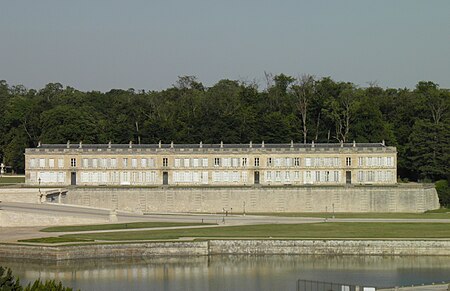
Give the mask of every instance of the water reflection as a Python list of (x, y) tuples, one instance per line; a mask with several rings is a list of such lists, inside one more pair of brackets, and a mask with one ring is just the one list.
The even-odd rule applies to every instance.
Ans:
[(378, 286), (389, 286), (438, 282), (450, 280), (450, 257), (428, 257), (332, 256), (291, 256), (273, 255), (271, 256), (227, 256), (195, 257), (165, 257), (134, 259), (112, 259), (75, 260), (54, 262), (0, 259), (0, 265), (11, 267), (16, 275), (26, 282), (40, 278), (61, 280), (67, 285), (84, 291), (89, 290), (249, 290), (294, 290), (298, 279), (340, 282)]

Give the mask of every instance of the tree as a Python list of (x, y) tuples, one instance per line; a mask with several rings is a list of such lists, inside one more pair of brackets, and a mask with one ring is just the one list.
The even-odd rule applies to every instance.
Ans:
[(308, 134), (307, 117), (309, 112), (309, 108), (310, 104), (316, 93), (315, 82), (314, 77), (310, 75), (303, 75), (298, 78), (295, 85), (293, 85), (291, 89), (297, 100), (297, 108), (300, 113), (302, 123), (303, 143), (306, 144), (307, 142), (307, 132)]
[(6, 269), (0, 266), (0, 290), (3, 291), (19, 291), (23, 289), (21, 288), (20, 284), (18, 277), (17, 280), (12, 274), (12, 273), (11, 269), (7, 268)]

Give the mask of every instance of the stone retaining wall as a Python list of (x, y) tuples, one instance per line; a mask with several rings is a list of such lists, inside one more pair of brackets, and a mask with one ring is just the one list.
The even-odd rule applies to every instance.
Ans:
[(11, 258), (39, 258), (45, 260), (55, 260), (101, 258), (145, 257), (164, 256), (180, 256), (229, 255), (270, 255), (274, 254), (293, 255), (381, 255), (386, 256), (402, 255), (425, 256), (450, 256), (450, 241), (444, 240), (417, 241), (395, 240), (390, 241), (370, 240), (247, 240), (211, 240), (209, 241), (187, 242), (152, 242), (117, 244), (104, 244), (69, 246), (46, 246), (12, 245), (4, 244), (0, 246), (0, 257)]
[(62, 203), (124, 210), (138, 212), (220, 212), (224, 209), (235, 212), (298, 212), (365, 212), (420, 212), (440, 208), (437, 193), (434, 187), (417, 184), (412, 185), (374, 186), (334, 186), (326, 187), (322, 186), (282, 187), (227, 187), (169, 188), (138, 188), (128, 187), (108, 188), (104, 187), (92, 188), (70, 188)]

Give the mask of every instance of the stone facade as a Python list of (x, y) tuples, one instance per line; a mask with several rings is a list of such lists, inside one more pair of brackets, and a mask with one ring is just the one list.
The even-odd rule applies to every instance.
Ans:
[(343, 143), (339, 144), (299, 144), (295, 143), (285, 144), (183, 144), (116, 145), (112, 144), (92, 145), (77, 144), (57, 145), (40, 145), (36, 148), (27, 148), (25, 154), (26, 168), (26, 184), (31, 185), (54, 186), (81, 185), (86, 186), (158, 186), (162, 185), (181, 186), (238, 186), (259, 185), (272, 186), (305, 185), (396, 185), (396, 148), (387, 146), (383, 143), (372, 144)]
[(450, 241), (445, 240), (327, 240), (216, 240), (189, 242), (146, 242), (119, 244), (94, 244), (71, 246), (40, 246), (0, 244), (0, 258), (20, 258), (25, 259), (38, 257), (44, 260), (63, 260), (72, 259), (150, 257), (161, 256), (195, 256), (218, 255), (270, 255), (274, 254), (281, 255), (369, 255), (392, 256), (406, 255), (421, 256), (450, 256)]
[(127, 187), (82, 187), (70, 188), (66, 196), (62, 199), (62, 203), (124, 210), (136, 212), (202, 212), (215, 213), (220, 212), (224, 209), (230, 212), (327, 212), (420, 212), (439, 208), (439, 203), (436, 191), (432, 185), (410, 184), (398, 184), (390, 186), (307, 186), (274, 187), (270, 186), (248, 187), (166, 187), (143, 188)]

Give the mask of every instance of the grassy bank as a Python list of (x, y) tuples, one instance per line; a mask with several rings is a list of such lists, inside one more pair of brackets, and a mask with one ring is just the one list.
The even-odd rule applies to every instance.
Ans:
[[(350, 218), (383, 219), (450, 219), (450, 209), (443, 208), (438, 210), (428, 211), (424, 213), (334, 213), (334, 218)], [(329, 212), (309, 213), (298, 213), (294, 212), (276, 213), (272, 213), (259, 212), (255, 213), (246, 213), (249, 215), (273, 216), (282, 217), (306, 217), (325, 218), (329, 218), (333, 216), (333, 213)]]
[(25, 177), (23, 176), (1, 176), (0, 179), (0, 185), (5, 184), (11, 184), (24, 183), (25, 181)]
[[(269, 238), (306, 239), (329, 239), (333, 238), (342, 239), (405, 239), (441, 238), (450, 239), (450, 225), (445, 223), (317, 223), (313, 224), (275, 224), (221, 227), (165, 230), (148, 230), (142, 231), (81, 234), (70, 234), (61, 236), (61, 238), (79, 240), (93, 240), (112, 241), (135, 240), (163, 240), (176, 239), (185, 237), (194, 238)], [(49, 242), (47, 237), (40, 240), (33, 240), (33, 242)]]
[(187, 226), (214, 225), (209, 223), (189, 223), (167, 222), (136, 222), (132, 223), (124, 223), (110, 224), (88, 225), (62, 226), (50, 227), (39, 230), (45, 232), (69, 232), (84, 231), (107, 230), (131, 229), (148, 228), (171, 227)]

